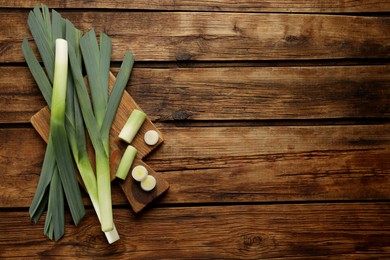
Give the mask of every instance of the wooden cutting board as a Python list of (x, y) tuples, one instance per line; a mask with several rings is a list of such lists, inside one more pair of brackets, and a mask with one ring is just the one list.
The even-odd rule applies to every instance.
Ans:
[[(133, 210), (137, 213), (143, 209), (150, 203), (169, 189), (169, 183), (164, 179), (160, 173), (156, 172), (145, 163), (141, 159), (157, 148), (163, 141), (162, 133), (158, 130), (148, 117), (147, 117), (141, 128), (131, 144), (138, 150), (137, 156), (130, 170), (137, 165), (144, 165), (148, 170), (149, 174), (155, 177), (157, 181), (156, 187), (151, 192), (145, 192), (140, 188), (140, 184), (133, 179), (130, 172), (125, 181), (118, 179), (120, 186), (129, 202)], [(128, 144), (118, 138), (119, 133), (133, 110), (135, 109), (142, 110), (136, 103), (126, 90), (123, 95), (116, 114), (110, 133), (110, 164), (111, 180), (115, 180), (115, 174), (123, 154)], [(30, 119), (33, 126), (43, 139), (47, 142), (50, 130), (50, 109), (46, 106), (39, 111)], [(143, 137), (148, 130), (156, 130), (159, 134), (159, 140), (157, 144), (153, 146), (149, 146), (144, 142)], [(88, 143), (89, 156), (94, 166), (94, 155), (92, 145)], [(110, 77), (109, 91), (110, 93), (115, 81), (115, 76), (110, 72)], [(80, 175), (78, 181), (83, 185)]]

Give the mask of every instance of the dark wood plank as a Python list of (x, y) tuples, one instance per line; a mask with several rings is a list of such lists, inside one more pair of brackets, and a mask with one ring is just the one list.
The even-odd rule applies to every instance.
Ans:
[[(228, 203), (247, 202), (273, 202), (333, 200), (372, 200), (381, 199), (385, 200), (390, 198), (389, 186), (390, 180), (390, 151), (375, 151), (362, 149), (361, 151), (334, 151), (312, 152), (283, 155), (279, 154), (235, 159), (218, 159), (214, 161), (207, 159), (199, 159), (199, 165), (202, 161), (204, 166), (199, 166), (195, 169), (187, 170), (176, 170), (167, 172), (163, 175), (171, 184), (170, 190), (161, 203), (203, 203), (224, 202)], [(157, 166), (157, 164), (148, 162), (152, 166)]]
[(299, 157), (305, 153), (312, 153), (329, 151), (333, 153), (357, 150), (380, 150), (385, 151), (389, 149), (390, 139), (390, 123), (380, 125), (356, 125), (334, 126), (301, 126), (241, 127), (164, 127), (160, 128), (166, 139), (158, 151), (147, 156), (147, 162), (151, 167), (156, 162), (157, 169), (166, 171), (177, 169), (196, 169), (225, 167), (223, 163), (228, 159), (237, 159), (237, 163), (241, 164), (240, 159), (251, 158), (257, 159), (280, 160), (287, 159), (295, 154)]
[[(382, 125), (333, 126), (265, 127), (227, 127), (161, 128), (165, 141), (159, 149), (147, 157), (145, 162), (164, 177), (172, 186), (160, 203), (182, 203), (255, 202), (327, 200), (385, 200), (390, 198), (390, 190), (388, 186), (390, 179), (390, 124)], [(4, 179), (0, 184), (0, 207), (27, 207), (30, 203), (37, 184), (44, 151), (44, 143), (33, 129), (0, 129), (0, 170)], [(116, 205), (126, 204), (125, 198), (118, 191), (118, 187), (113, 187), (113, 200)], [(28, 185), (14, 185), (28, 181)]]
[[(67, 0), (51, 0), (48, 4), (50, 8), (98, 8), (121, 9), (150, 10), (176, 10), (199, 11), (225, 11), (248, 12), (300, 12), (311, 13), (322, 12), (326, 13), (355, 12), (390, 12), (390, 2), (383, 0), (342, 0), (324, 1), (320, 0), (304, 1), (284, 0), (286, 1), (274, 0), (266, 0), (262, 1), (250, 0), (242, 0), (238, 1), (230, 0), (201, 0), (197, 1), (185, 0), (178, 0), (174, 1), (170, 0), (150, 1), (146, 2), (141, 0), (125, 1), (127, 0), (103, 1), (91, 0), (87, 1)], [(38, 3), (33, 0), (13, 0), (15, 1), (0, 0), (0, 7), (15, 8), (32, 8)]]
[[(125, 51), (132, 50), (137, 61), (228, 60), (300, 60), (354, 58), (390, 58), (390, 17), (376, 17), (317, 15), (299, 14), (295, 15), (283, 14), (252, 14), (193, 12), (89, 12), (62, 12), (64, 17), (70, 19), (76, 26), (84, 31), (94, 27), (97, 32), (104, 31), (112, 37), (113, 47), (112, 60), (117, 61), (122, 60)], [(27, 10), (9, 10), (0, 13), (0, 29), (1, 33), (0, 62), (24, 62), (20, 46), (24, 35), (29, 35), (26, 24)]]
[(390, 203), (358, 203), (344, 204), (275, 205), (179, 208), (154, 208), (135, 218), (128, 209), (114, 209), (114, 217), (121, 239), (112, 245), (107, 245), (94, 212), (90, 209), (86, 217), (77, 228), (72, 226), (68, 215), (65, 235), (57, 244), (47, 240), (42, 233), (42, 220), (38, 225), (30, 224), (27, 212), (0, 212), (0, 223), (2, 234), (0, 238), (1, 258), (10, 258), (90, 259), (105, 258), (109, 256), (119, 259), (277, 259), (374, 259), (388, 259), (390, 255), (390, 221)]
[[(158, 69), (138, 68), (134, 69), (127, 90), (152, 120), (164, 121), (169, 120), (250, 120), (273, 119), (307, 119), (340, 118), (388, 118), (390, 114), (390, 66), (347, 66), (283, 67), (215, 68), (176, 68)], [(22, 123), (29, 122), (32, 115), (41, 109), (45, 105), (42, 97), (27, 68), (23, 67), (9, 67), (5, 66), (0, 68), (0, 123)]]

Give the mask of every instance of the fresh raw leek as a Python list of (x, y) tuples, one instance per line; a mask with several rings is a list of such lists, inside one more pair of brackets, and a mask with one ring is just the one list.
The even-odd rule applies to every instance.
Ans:
[[(44, 211), (45, 205), (48, 203), (48, 212), (45, 225), (45, 234), (52, 239), (58, 239), (63, 235), (64, 225), (63, 216), (61, 216), (63, 204), (59, 203), (60, 199), (56, 194), (61, 193), (63, 186), (72, 215), (74, 221), (77, 225), (85, 213), (78, 184), (74, 172), (73, 163), (70, 156), (68, 143), (66, 139), (66, 132), (63, 126), (58, 126), (53, 139), (53, 133), (50, 134), (37, 190), (30, 208), (30, 215), (36, 223)], [(52, 90), (51, 83), (54, 82), (54, 59), (55, 39), (53, 39), (48, 8), (43, 5), (42, 8), (43, 15), (38, 7), (34, 8), (34, 11), (29, 14), (28, 22), (29, 26), (39, 50), (49, 79), (47, 79), (46, 74), (40, 66), (26, 39), (23, 40), (22, 49), (29, 67), (49, 107), (52, 108)], [(57, 77), (59, 84), (63, 84), (62, 79), (64, 79), (66, 87), (67, 76), (60, 73)], [(61, 143), (65, 146), (55, 148), (55, 142)], [(60, 172), (58, 166), (59, 163), (62, 170)], [(54, 154), (59, 154), (58, 159)], [(55, 19), (53, 13), (53, 23)], [(66, 100), (63, 100), (64, 105)], [(58, 69), (65, 69), (63, 67)]]
[(110, 231), (114, 228), (112, 210), (110, 173), (109, 152), (109, 133), (112, 123), (114, 117), (125, 87), (129, 78), (134, 61), (133, 56), (129, 53), (126, 54), (116, 81), (110, 96), (108, 96), (109, 59), (111, 51), (111, 41), (108, 36), (102, 33), (100, 39), (101, 39), (100, 50), (97, 42), (95, 32), (91, 30), (79, 40), (84, 62), (87, 71), (92, 97), (93, 110), (83, 79), (81, 69), (77, 64), (77, 58), (75, 50), (71, 47), (69, 52), (72, 72), (75, 82), (76, 90), (84, 120), (95, 151), (96, 161), (96, 170), (98, 193), (98, 197), (101, 221), (103, 231)]
[(59, 174), (65, 194), (68, 200), (68, 204), (76, 226), (85, 214), (85, 210), (83, 204), (80, 191), (73, 166), (73, 163), (65, 126), (66, 95), (68, 64), (68, 46), (66, 40), (60, 39), (56, 39), (55, 60), (54, 81), (53, 85), (52, 102), (50, 122), (50, 137), (53, 141), (55, 156)]
[[(63, 18), (53, 10), (51, 23), (49, 10), (46, 5), (42, 5), (42, 11), (36, 6), (29, 16), (28, 23), (44, 65), (45, 71), (41, 67), (26, 39), (23, 40), (22, 48), (28, 65), (51, 111), (50, 134), (37, 190), (30, 208), (30, 216), (36, 223), (44, 211), (46, 205), (48, 205), (44, 233), (51, 239), (57, 240), (63, 235), (64, 229), (64, 198), (63, 193), (65, 193), (74, 221), (77, 225), (84, 212), (79, 188), (74, 174), (63, 174), (74, 171), (71, 156), (72, 154), (98, 217), (102, 224), (102, 230), (111, 232), (104, 232), (110, 244), (120, 238), (112, 221), (112, 216), (109, 157), (109, 133), (116, 111), (130, 75), (134, 60), (131, 54), (127, 53), (110, 96), (108, 96), (108, 88), (111, 46), (111, 40), (106, 34), (100, 34), (100, 50), (93, 33), (89, 33), (89, 37), (83, 39), (91, 42), (91, 52), (89, 56), (94, 59), (84, 59), (88, 74), (98, 73), (95, 83), (90, 82), (92, 91), (92, 85), (99, 85), (92, 93), (93, 110), (83, 79), (82, 70), (82, 56), (80, 50), (82, 32), (74, 28), (73, 24)], [(57, 38), (66, 38), (69, 50), (72, 73), (65, 73), (65, 66), (60, 65), (61, 60), (56, 58), (58, 49), (55, 43)], [(86, 145), (86, 135), (84, 129), (84, 122), (87, 127), (90, 138), (95, 150), (96, 159), (97, 179), (94, 173), (88, 155)], [(60, 39), (59, 44), (66, 42)]]
[[(66, 99), (66, 129), (72, 153), (79, 171), (96, 212), (100, 221), (100, 212), (97, 194), (97, 189), (96, 178), (94, 174), (93, 169), (88, 156), (86, 145), (86, 136), (84, 130), (84, 124), (80, 109), (79, 103), (74, 89), (73, 76), (68, 72)], [(73, 24), (61, 17), (54, 9), (52, 12), (52, 25), (48, 24), (44, 21), (40, 23), (43, 29), (40, 32), (44, 31), (46, 39), (66, 38), (76, 51), (78, 65), (81, 69), (82, 62), (79, 45), (79, 41), (83, 33), (76, 29)], [(26, 40), (23, 45), (30, 55), (25, 57), (27, 61), (35, 67), (31, 66), (33, 74), (46, 100), (50, 100), (47, 104), (51, 105), (51, 87), (50, 83), (28, 45)], [(113, 243), (119, 239), (118, 233), (115, 227), (112, 232), (104, 232), (109, 243)], [(39, 215), (41, 207), (39, 203), (35, 203), (36, 210), (33, 212), (37, 212), (34, 216)], [(48, 177), (42, 178), (41, 186), (47, 183)], [(48, 14), (47, 6), (43, 6), (43, 14)], [(43, 195), (37, 192), (37, 201)], [(49, 72), (55, 69), (48, 67), (45, 69)], [(39, 14), (39, 9), (35, 8), (35, 13)], [(52, 230), (46, 227), (44, 232)], [(44, 19), (50, 15), (44, 15)], [(44, 196), (42, 200), (48, 196)], [(40, 175), (45, 177), (45, 174)], [(34, 221), (37, 221), (35, 216)]]
[[(75, 106), (75, 132), (76, 130), (74, 141), (71, 141), (71, 146), (77, 166), (79, 170), (85, 186), (97, 215), (100, 221), (101, 221), (99, 202), (98, 195), (97, 181), (88, 157), (85, 140), (84, 124), (81, 112), (79, 101), (76, 92), (74, 92), (75, 98), (74, 102)], [(81, 32), (75, 28), (73, 24), (69, 21), (66, 21), (66, 37), (71, 48), (74, 52), (74, 61), (73, 65), (78, 67), (81, 71), (81, 55), (79, 45), (79, 41), (81, 37)], [(104, 232), (109, 243), (113, 243), (119, 239), (119, 235), (114, 225), (112, 231)]]

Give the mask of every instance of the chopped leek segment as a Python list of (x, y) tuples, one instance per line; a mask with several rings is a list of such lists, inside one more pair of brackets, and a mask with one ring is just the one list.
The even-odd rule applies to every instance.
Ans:
[(119, 179), (125, 180), (127, 176), (135, 158), (137, 153), (137, 149), (134, 147), (130, 145), (128, 145), (122, 157), (116, 173), (116, 177), (121, 178)]
[(130, 144), (131, 143), (141, 127), (146, 118), (146, 114), (140, 110), (134, 109), (126, 122), (119, 135), (119, 138), (124, 141)]
[(141, 183), (141, 188), (145, 191), (150, 191), (154, 189), (156, 185), (156, 180), (152, 175), (148, 175)]
[(139, 165), (135, 167), (134, 167), (132, 171), (132, 176), (136, 181), (141, 182), (146, 179), (148, 175), (148, 171), (144, 166), (140, 165)]

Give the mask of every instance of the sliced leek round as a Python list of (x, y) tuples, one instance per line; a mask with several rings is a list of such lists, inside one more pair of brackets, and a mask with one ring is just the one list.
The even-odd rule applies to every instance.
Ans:
[(148, 175), (148, 171), (144, 166), (140, 165), (139, 165), (135, 167), (134, 167), (132, 171), (132, 176), (136, 181), (141, 182), (146, 179)]
[(150, 191), (154, 189), (156, 185), (156, 180), (152, 175), (148, 175), (141, 183), (141, 188), (145, 191)]
[(155, 145), (155, 143), (156, 145), (159, 139), (159, 133), (158, 135), (157, 131), (153, 130), (150, 130), (145, 133), (144, 138), (145, 143), (151, 146)]

